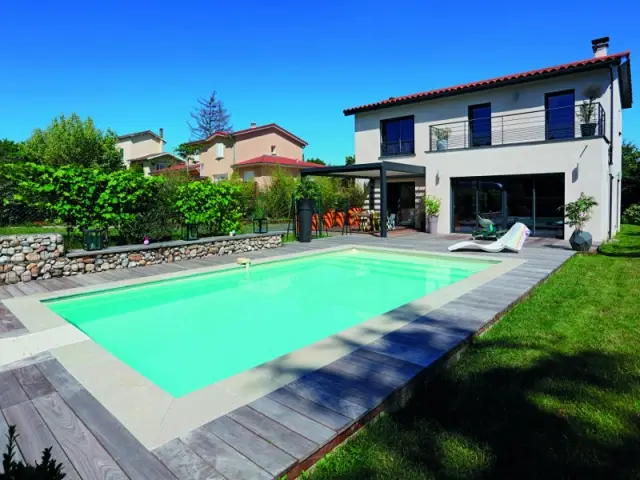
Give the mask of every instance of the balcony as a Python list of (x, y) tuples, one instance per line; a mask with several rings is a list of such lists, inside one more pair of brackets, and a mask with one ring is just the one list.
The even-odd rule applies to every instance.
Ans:
[(495, 146), (596, 137), (605, 137), (605, 112), (600, 103), (592, 103), (590, 109), (581, 104), (573, 106), (553, 109), (545, 109), (448, 123), (429, 126), (430, 137), (429, 146), (431, 152)]

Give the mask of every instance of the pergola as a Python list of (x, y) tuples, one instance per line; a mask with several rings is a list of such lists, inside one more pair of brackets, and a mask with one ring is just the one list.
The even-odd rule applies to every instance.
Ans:
[(381, 237), (387, 237), (387, 182), (388, 178), (404, 178), (421, 176), (425, 177), (426, 171), (424, 166), (415, 165), (386, 161), (340, 166), (316, 167), (303, 169), (301, 172), (301, 177), (312, 176), (321, 176), (351, 178), (359, 178), (369, 180), (370, 193), (369, 202), (371, 211), (374, 209), (374, 198), (373, 194), (376, 180), (379, 182), (380, 190), (380, 233)]

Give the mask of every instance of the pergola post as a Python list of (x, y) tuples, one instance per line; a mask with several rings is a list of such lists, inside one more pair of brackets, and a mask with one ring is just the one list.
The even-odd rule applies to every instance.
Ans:
[(373, 211), (375, 208), (375, 178), (370, 178), (369, 181), (369, 210)]
[(383, 162), (380, 168), (380, 205), (381, 237), (387, 237), (387, 187), (386, 168), (384, 162)]

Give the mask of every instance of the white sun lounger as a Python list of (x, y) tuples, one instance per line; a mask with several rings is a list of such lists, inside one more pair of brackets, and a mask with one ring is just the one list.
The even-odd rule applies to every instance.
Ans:
[(506, 249), (507, 250), (518, 253), (521, 249), (526, 239), (530, 235), (530, 231), (523, 223), (516, 223), (500, 238), (496, 241), (489, 244), (481, 244), (471, 241), (466, 241), (460, 242), (448, 247), (449, 252), (462, 249), (478, 249), (490, 253), (497, 253)]

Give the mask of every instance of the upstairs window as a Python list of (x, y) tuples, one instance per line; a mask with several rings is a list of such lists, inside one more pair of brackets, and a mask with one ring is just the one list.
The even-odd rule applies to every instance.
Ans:
[(410, 155), (414, 154), (414, 116), (405, 117), (383, 120), (381, 122), (381, 156)]
[(545, 95), (545, 136), (546, 140), (574, 138), (575, 134), (575, 94), (574, 90), (550, 93)]
[(470, 147), (489, 146), (492, 144), (491, 131), (491, 103), (468, 106), (469, 133)]

